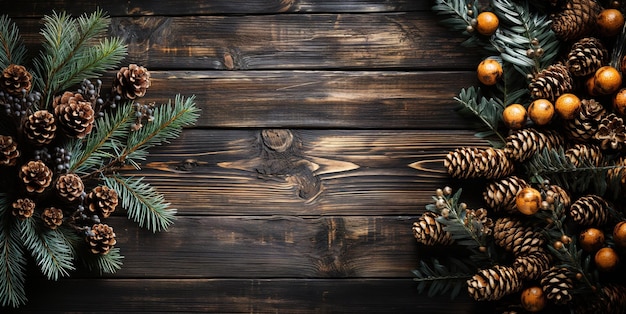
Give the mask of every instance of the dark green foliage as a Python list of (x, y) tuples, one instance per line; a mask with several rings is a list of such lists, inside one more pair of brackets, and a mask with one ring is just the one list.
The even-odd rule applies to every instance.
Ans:
[(440, 295), (449, 294), (452, 299), (456, 298), (465, 286), (465, 282), (475, 274), (476, 268), (472, 265), (468, 265), (465, 261), (452, 257), (447, 257), (443, 264), (436, 258), (431, 258), (427, 260), (421, 260), (418, 268), (412, 271), (415, 277), (414, 280), (418, 283), (417, 288), (420, 293), (426, 292), (429, 297)]
[(493, 147), (500, 147), (504, 146), (505, 138), (498, 130), (502, 114), (504, 108), (502, 104), (499, 100), (492, 98), (487, 98), (482, 96), (480, 87), (472, 87), (461, 90), (458, 97), (453, 98), (461, 105), (458, 109), (459, 113), (470, 116), (476, 120), (475, 129), (477, 132), (475, 135), (480, 138), (489, 139)]
[(0, 69), (3, 69), (7, 67), (11, 64), (22, 64), (26, 53), (26, 49), (19, 35), (19, 30), (9, 17), (4, 15), (0, 17)]
[(18, 220), (11, 215), (10, 208), (11, 203), (7, 194), (1, 193), (0, 196), (0, 305), (16, 307), (27, 302), (26, 294), (24, 289), (25, 277), (26, 256), (22, 245), (21, 234), (21, 229)]

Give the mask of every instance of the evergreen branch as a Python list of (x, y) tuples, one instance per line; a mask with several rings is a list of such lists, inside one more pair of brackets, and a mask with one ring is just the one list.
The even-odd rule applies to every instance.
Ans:
[(480, 13), (478, 9), (478, 1), (474, 0), (436, 0), (432, 10), (439, 15), (445, 16), (445, 18), (440, 21), (441, 24), (454, 31), (460, 32), (468, 37), (461, 45), (464, 46), (481, 46), (488, 50), (493, 50), (489, 41), (473, 32), (468, 32), (468, 27), (472, 25), (472, 21)]
[(85, 250), (86, 254), (82, 255), (81, 259), (83, 263), (89, 271), (98, 271), (100, 275), (105, 274), (113, 274), (122, 267), (123, 263), (122, 261), (125, 257), (120, 254), (120, 248), (113, 248), (106, 254), (92, 254), (89, 250)]
[(417, 290), (420, 294), (428, 289), (427, 295), (431, 297), (448, 293), (452, 299), (456, 298), (460, 292), (466, 285), (466, 281), (474, 275), (475, 271), (465, 261), (461, 261), (453, 257), (448, 257), (445, 265), (441, 263), (435, 258), (431, 258), (428, 262), (421, 260), (418, 268), (412, 271), (415, 277), (413, 280), (418, 282)]
[(498, 141), (491, 144), (496, 147), (504, 145), (505, 141), (505, 137), (498, 132), (498, 126), (503, 109), (502, 103), (492, 98), (489, 99), (482, 97), (480, 88), (472, 86), (471, 88), (461, 90), (458, 97), (453, 98), (462, 106), (458, 109), (459, 113), (469, 115), (479, 120), (479, 122), (476, 126), (477, 131), (476, 136), (483, 138), (496, 136)]
[(0, 306), (5, 306), (18, 307), (26, 303), (27, 299), (24, 287), (25, 283), (26, 261), (25, 253), (22, 244), (19, 224), (16, 219), (12, 217), (9, 209), (10, 201), (7, 194), (1, 192), (0, 197), (0, 223)]
[(28, 249), (43, 273), (49, 280), (57, 280), (63, 276), (69, 276), (69, 271), (74, 270), (72, 249), (63, 236), (58, 230), (40, 230), (37, 225), (35, 218), (31, 217), (21, 222), (21, 232), (24, 245)]
[(0, 18), (0, 67), (3, 69), (7, 67), (11, 64), (23, 64), (26, 53), (26, 48), (23, 43), (19, 34), (19, 29), (8, 16), (2, 15)]
[(170, 203), (165, 203), (163, 195), (159, 193), (151, 186), (147, 183), (142, 182), (143, 178), (136, 178), (132, 177), (126, 178), (116, 175), (104, 178), (105, 184), (119, 193), (122, 207), (126, 209), (128, 213), (128, 217), (140, 225), (154, 232), (158, 231), (165, 230), (172, 224), (175, 217), (176, 209), (169, 208)]

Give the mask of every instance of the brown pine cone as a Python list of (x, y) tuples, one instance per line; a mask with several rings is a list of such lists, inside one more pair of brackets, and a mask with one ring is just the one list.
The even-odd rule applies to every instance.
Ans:
[(20, 155), (20, 151), (18, 150), (17, 143), (11, 136), (0, 135), (0, 166), (13, 166), (16, 164), (17, 160)]
[(0, 88), (9, 94), (15, 96), (20, 96), (24, 93), (28, 93), (31, 89), (32, 85), (32, 75), (28, 72), (24, 66), (12, 64), (5, 68), (2, 73), (2, 77), (0, 77)]
[(606, 64), (609, 55), (607, 50), (599, 39), (592, 37), (585, 37), (574, 43), (567, 57), (566, 65), (570, 72), (575, 76), (586, 76), (596, 72), (596, 70)]
[(97, 186), (87, 195), (86, 200), (87, 209), (91, 212), (97, 214), (102, 216), (100, 217), (106, 218), (110, 216), (110, 214), (114, 212), (118, 204), (118, 195), (116, 191), (106, 186)]
[(526, 128), (514, 132), (507, 136), (504, 151), (509, 159), (516, 161), (523, 162), (529, 159), (535, 154), (540, 152), (545, 149), (555, 149), (564, 145), (564, 140), (560, 133), (550, 130), (539, 131), (532, 128)]
[(46, 110), (39, 110), (29, 116), (25, 121), (24, 128), (24, 132), (27, 138), (33, 143), (37, 145), (45, 145), (50, 144), (55, 137), (57, 127), (55, 122), (54, 115)]
[(594, 135), (594, 139), (598, 141), (602, 150), (619, 150), (623, 148), (626, 144), (626, 127), (622, 118), (612, 113), (600, 120), (600, 122), (597, 131)]
[(592, 139), (597, 130), (601, 120), (606, 116), (606, 110), (601, 103), (592, 99), (583, 99), (581, 102), (581, 107), (579, 112), (574, 119), (570, 120), (564, 125), (566, 132), (565, 132), (569, 138), (578, 142), (585, 142)]
[(92, 131), (95, 118), (93, 109), (90, 102), (86, 101), (81, 94), (69, 92), (65, 92), (62, 96), (55, 97), (53, 104), (55, 116), (57, 117), (59, 125), (68, 136), (78, 138), (83, 138)]
[(581, 144), (579, 143), (570, 148), (565, 151), (565, 155), (575, 167), (585, 167), (590, 165), (593, 166), (600, 166), (603, 157), (602, 152), (597, 145), (589, 144)]
[(150, 79), (150, 74), (148, 70), (142, 66), (139, 66), (135, 64), (131, 64), (127, 67), (123, 67), (118, 71), (113, 84), (113, 88), (116, 93), (125, 98), (131, 100), (145, 95), (147, 88), (149, 88), (151, 84)]
[(569, 192), (557, 185), (550, 185), (547, 191), (546, 192), (546, 199), (550, 198), (555, 199), (556, 199), (562, 204), (565, 209), (569, 208), (571, 204), (571, 198)]
[(430, 211), (425, 211), (416, 223), (414, 222), (412, 230), (417, 241), (425, 245), (449, 245), (453, 243), (453, 240), (450, 233), (444, 230), (444, 225), (437, 221), (438, 215)]
[(76, 200), (83, 194), (84, 190), (84, 185), (80, 177), (73, 173), (68, 173), (60, 175), (56, 182), (55, 186), (58, 194), (62, 199), (68, 202), (72, 202)]
[(52, 181), (53, 176), (53, 172), (41, 161), (31, 161), (21, 167), (19, 174), (19, 176), (22, 181), (23, 182), (27, 192), (32, 193), (42, 193), (45, 189), (49, 187)]
[(467, 226), (472, 229), (479, 230), (482, 234), (489, 235), (493, 233), (494, 222), (488, 215), (487, 209), (480, 208), (475, 210), (471, 209), (467, 209), (465, 214), (464, 223)]
[(574, 87), (574, 81), (573, 77), (565, 65), (559, 64), (551, 65), (545, 69), (536, 74), (529, 84), (529, 89), (534, 99), (547, 99), (552, 102), (555, 102), (557, 98), (563, 94), (571, 92)]
[(481, 149), (473, 147), (464, 147), (448, 153), (444, 160), (444, 166), (452, 177), (462, 179), (474, 178), (497, 179), (511, 174), (514, 170), (514, 164), (508, 159), (503, 150), (491, 148)]
[(518, 192), (522, 189), (530, 185), (524, 180), (516, 176), (511, 176), (488, 184), (485, 192), (483, 192), (483, 197), (488, 206), (495, 212), (499, 212), (503, 211), (510, 212), (515, 212), (517, 211), (515, 203), (515, 199)]
[(574, 287), (572, 276), (572, 272), (565, 268), (553, 267), (541, 274), (541, 285), (547, 299), (557, 304), (568, 304), (572, 299), (572, 294)]
[(522, 283), (516, 272), (513, 268), (508, 266), (497, 265), (489, 269), (482, 269), (470, 279), (467, 282), (469, 295), (477, 301), (493, 301), (498, 300), (505, 296), (518, 291), (522, 288)]
[(611, 217), (609, 204), (601, 197), (596, 195), (586, 195), (576, 200), (570, 207), (569, 214), (576, 223), (583, 226), (601, 226), (607, 223)]
[(551, 27), (559, 39), (566, 41), (573, 41), (590, 34), (594, 31), (596, 19), (598, 14), (602, 9), (601, 5), (594, 0), (568, 0), (558, 13), (555, 14), (551, 17), (552, 23)]
[(539, 279), (542, 273), (550, 268), (552, 259), (550, 254), (549, 254), (543, 249), (536, 251), (525, 254), (520, 255), (516, 257), (513, 263), (513, 266), (521, 280), (534, 280)]
[(90, 250), (93, 254), (108, 254), (113, 247), (116, 243), (115, 234), (112, 227), (111, 227), (106, 224), (94, 224), (91, 229), (86, 239), (89, 244)]
[(54, 207), (50, 207), (45, 209), (44, 210), (42, 216), (45, 225), (49, 228), (53, 230), (59, 227), (63, 222), (63, 211), (60, 209)]
[(18, 199), (12, 203), (12, 214), (16, 217), (21, 220), (25, 220), (33, 215), (36, 205), (33, 200), (26, 198)]
[(515, 217), (505, 216), (506, 217), (501, 217), (496, 220), (493, 233), (495, 242), (498, 245), (508, 251), (512, 251), (516, 256), (542, 250), (545, 243), (545, 238), (541, 232), (535, 230), (530, 226), (525, 224)]

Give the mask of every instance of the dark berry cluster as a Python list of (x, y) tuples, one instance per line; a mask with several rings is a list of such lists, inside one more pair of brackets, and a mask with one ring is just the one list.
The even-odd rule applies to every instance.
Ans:
[(27, 115), (29, 111), (29, 108), (36, 107), (41, 99), (41, 94), (35, 91), (30, 93), (23, 89), (21, 95), (17, 96), (6, 93), (4, 91), (0, 91), (0, 103), (2, 103), (4, 111), (7, 115), (19, 117)]
[(131, 126), (131, 131), (137, 131), (143, 127), (144, 122), (151, 122), (155, 119), (153, 114), (154, 112), (155, 103), (142, 104), (137, 102), (134, 103), (135, 113), (135, 122)]
[(43, 162), (48, 165), (50, 165), (59, 173), (67, 173), (70, 168), (69, 162), (71, 161), (72, 153), (69, 151), (61, 147), (55, 147), (51, 153), (47, 147), (42, 148), (34, 151), (34, 159), (39, 160)]

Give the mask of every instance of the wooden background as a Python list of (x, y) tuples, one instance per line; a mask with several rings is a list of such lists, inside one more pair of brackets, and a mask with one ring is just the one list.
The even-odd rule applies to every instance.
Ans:
[(418, 294), (410, 271), (416, 267), (420, 253), (410, 228), (436, 189), (450, 183), (442, 171), (442, 155), (458, 146), (480, 144), (469, 130), (469, 124), (454, 112), (453, 99), (461, 88), (476, 84), (474, 69), (479, 57), (459, 45), (463, 38), (438, 25), (427, 0), (195, 0), (161, 1), (136, 0), (82, 1), (0, 1), (0, 8), (17, 22), (27, 43), (39, 43), (40, 18), (54, 9), (79, 14), (101, 7), (112, 16), (111, 34), (123, 37), (130, 46), (126, 63), (138, 63), (150, 69), (154, 80), (145, 101), (165, 102), (176, 94), (195, 95), (203, 113), (197, 125), (168, 146), (154, 150), (141, 173), (179, 210), (178, 220), (168, 233), (151, 234), (120, 216), (108, 219), (116, 231), (119, 246), (125, 256), (123, 269), (111, 277), (80, 273), (58, 282), (48, 282), (35, 272), (28, 279), (29, 304), (18, 312), (92, 312), (347, 313), (476, 313), (473, 303), (465, 297), (451, 303), (447, 297), (429, 298)]

